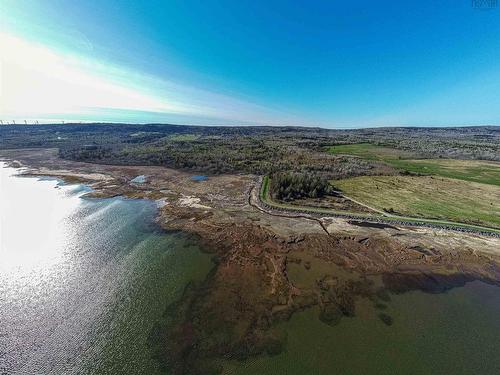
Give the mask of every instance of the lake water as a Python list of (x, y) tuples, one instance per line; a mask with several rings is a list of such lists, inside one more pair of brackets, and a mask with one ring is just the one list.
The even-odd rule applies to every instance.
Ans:
[(134, 183), (141, 184), (146, 182), (146, 176), (142, 175), (138, 175), (140, 176), (137, 176), (130, 181), (132, 183)]
[[(0, 374), (160, 374), (161, 370), (151, 351), (148, 340), (152, 327), (161, 317), (167, 304), (178, 298), (189, 280), (202, 280), (212, 266), (209, 256), (202, 254), (193, 242), (182, 234), (163, 233), (154, 225), (155, 207), (153, 202), (116, 198), (101, 200), (81, 198), (88, 189), (80, 185), (61, 185), (57, 180), (15, 177), (16, 169), (0, 167)], [(319, 321), (315, 308), (296, 314), (278, 327), (287, 333), (286, 349), (279, 355), (258, 357), (245, 362), (227, 362), (224, 373), (229, 374), (462, 374), (500, 374), (500, 288), (475, 282), (443, 294), (409, 293), (393, 296), (384, 312), (394, 317), (394, 324), (388, 327), (380, 321), (371, 303), (363, 300), (359, 303), (356, 318), (343, 318), (338, 326), (330, 327)]]
[(13, 177), (15, 169), (0, 167), (0, 374), (160, 374), (160, 369), (149, 348), (148, 338), (154, 324), (163, 313), (167, 304), (178, 298), (188, 280), (204, 278), (212, 264), (208, 256), (201, 253), (191, 240), (180, 234), (164, 234), (154, 225), (155, 207), (153, 202), (117, 198), (102, 200), (82, 199), (81, 195), (89, 190), (80, 185), (61, 185), (57, 180)]
[(194, 175), (190, 178), (194, 181), (199, 181), (197, 182), (206, 181), (208, 178), (208, 176), (202, 175)]
[(442, 294), (427, 294), (420, 292), (413, 292), (392, 296), (385, 312), (394, 318), (394, 324), (388, 327), (378, 319), (378, 313), (368, 301), (361, 301), (357, 307), (357, 316), (353, 318), (343, 318), (337, 326), (330, 327), (318, 320), (318, 311), (312, 309), (295, 315), (280, 327), (287, 332), (286, 350), (278, 356), (254, 358), (243, 365), (237, 362), (230, 363), (225, 374), (249, 375), (254, 374), (264, 375), (339, 374), (343, 375), (434, 374), (500, 374), (500, 288), (479, 282), (474, 282)]

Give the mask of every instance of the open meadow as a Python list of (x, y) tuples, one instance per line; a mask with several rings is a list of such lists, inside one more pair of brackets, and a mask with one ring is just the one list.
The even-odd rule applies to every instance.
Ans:
[(417, 217), (442, 219), (466, 223), (500, 227), (500, 186), (472, 182), (436, 176), (364, 176), (334, 181), (334, 185), (343, 191), (345, 195), (351, 197), (375, 208), (398, 214)]
[(417, 159), (418, 155), (407, 151), (380, 146), (373, 145), (368, 143), (341, 145), (329, 147), (328, 152), (335, 155), (346, 155), (357, 156), (365, 160), (380, 161), (384, 162), (402, 171), (415, 174), (433, 175), (495, 185), (500, 186), (500, 163), (494, 161), (476, 160), (442, 159)]

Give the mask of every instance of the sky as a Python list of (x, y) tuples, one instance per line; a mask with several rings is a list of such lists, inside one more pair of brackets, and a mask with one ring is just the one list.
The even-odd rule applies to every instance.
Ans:
[(246, 1), (154, 1), (0, 0), (0, 118), (3, 122), (90, 121), (216, 125), (292, 125), (343, 128), (394, 126), (500, 125), (500, 8), (487, 6), (488, 0), (350, 1)]

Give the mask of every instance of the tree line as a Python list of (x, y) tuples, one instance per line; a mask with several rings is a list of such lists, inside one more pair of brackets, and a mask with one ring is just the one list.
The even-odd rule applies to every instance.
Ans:
[(335, 190), (334, 188), (327, 179), (321, 176), (309, 173), (295, 173), (285, 172), (283, 173), (277, 173), (272, 176), (270, 186), (271, 196), (275, 199), (286, 201), (303, 198), (319, 198), (328, 195), (332, 195)]

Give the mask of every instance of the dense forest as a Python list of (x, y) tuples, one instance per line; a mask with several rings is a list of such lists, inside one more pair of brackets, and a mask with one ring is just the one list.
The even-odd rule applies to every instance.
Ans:
[(280, 200), (287, 201), (303, 198), (317, 198), (332, 194), (334, 190), (333, 186), (325, 178), (315, 175), (308, 174), (286, 173), (277, 173), (273, 175), (271, 179), (270, 190), (273, 198)]
[(0, 126), (0, 148), (58, 148), (60, 157), (71, 160), (107, 164), (132, 165), (157, 165), (211, 174), (232, 173), (273, 174), (281, 172), (299, 173), (329, 179), (335, 179), (360, 175), (393, 174), (398, 172), (384, 163), (345, 155), (332, 155), (325, 151), (332, 145), (356, 143), (370, 143), (412, 152), (416, 158), (448, 158), (500, 160), (500, 127), (428, 128), (383, 128), (342, 130), (296, 127), (210, 127), (155, 124), (103, 124), (69, 124)]

